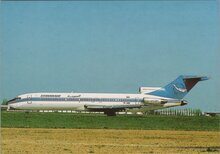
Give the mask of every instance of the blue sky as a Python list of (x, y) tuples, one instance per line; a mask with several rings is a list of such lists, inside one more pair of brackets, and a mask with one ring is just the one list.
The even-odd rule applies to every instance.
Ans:
[(67, 1), (63, 2), (56, 1), (52, 2), (44, 1), (46, 2), (1, 2), (1, 91), (0, 98), (11, 98), (22, 93), (33, 92), (104, 92), (137, 93), (140, 86), (164, 86), (181, 74), (186, 75), (206, 75), (211, 77), (211, 80), (199, 83), (185, 98), (191, 103), (186, 107), (193, 108), (199, 108), (205, 111), (219, 111), (220, 107), (220, 98), (219, 94), (220, 78), (219, 68), (220, 60), (219, 2), (215, 1), (134, 1), (120, 2), (104, 1), (82, 2), (78, 1), (74, 2)]

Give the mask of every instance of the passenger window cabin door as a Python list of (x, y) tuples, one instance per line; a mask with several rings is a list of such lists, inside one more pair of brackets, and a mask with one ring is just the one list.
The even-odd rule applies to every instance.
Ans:
[(27, 97), (27, 104), (31, 104), (32, 102), (32, 97), (33, 96), (29, 95)]

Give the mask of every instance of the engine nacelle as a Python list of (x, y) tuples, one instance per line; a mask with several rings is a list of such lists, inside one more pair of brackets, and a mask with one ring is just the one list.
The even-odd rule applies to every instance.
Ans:
[(164, 99), (152, 99), (144, 98), (144, 104), (147, 105), (163, 105), (167, 103), (168, 101)]

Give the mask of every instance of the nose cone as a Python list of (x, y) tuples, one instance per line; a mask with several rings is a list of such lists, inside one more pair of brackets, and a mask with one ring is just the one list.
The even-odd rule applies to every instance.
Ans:
[(11, 109), (20, 109), (18, 108), (22, 105), (19, 103), (11, 103), (13, 104), (8, 104), (8, 107)]
[(187, 105), (189, 103), (185, 100), (182, 100), (181, 102), (181, 106)]
[(8, 101), (7, 104), (9, 108), (14, 108), (15, 109), (21, 105), (21, 104), (18, 100), (21, 98), (17, 97), (15, 98), (14, 98)]

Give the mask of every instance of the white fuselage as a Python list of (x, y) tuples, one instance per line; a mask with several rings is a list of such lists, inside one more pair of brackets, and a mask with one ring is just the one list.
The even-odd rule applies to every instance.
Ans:
[[(143, 93), (137, 94), (125, 94), (103, 93), (30, 93), (26, 94), (20, 95), (13, 100), (8, 104), (9, 108), (19, 109), (26, 110), (65, 110), (84, 110), (99, 111), (115, 109), (115, 111), (122, 111), (126, 109), (140, 108), (148, 110), (171, 107), (174, 106), (180, 106), (181, 104), (180, 100), (144, 94)], [(161, 103), (161, 100), (166, 100), (166, 103)]]

